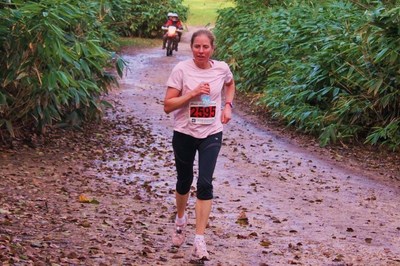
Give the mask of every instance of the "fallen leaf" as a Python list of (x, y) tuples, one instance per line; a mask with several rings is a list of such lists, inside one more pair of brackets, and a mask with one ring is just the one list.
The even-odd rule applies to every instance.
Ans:
[(3, 209), (0, 208), (0, 214), (11, 214), (11, 212), (7, 210)]
[(244, 236), (239, 234), (237, 235), (237, 239), (248, 239), (248, 236)]
[(240, 213), (236, 222), (237, 223), (241, 225), (248, 225), (249, 223), (248, 219), (246, 215), (245, 211), (242, 210)]
[(168, 249), (168, 252), (171, 253), (177, 253), (178, 252), (178, 248), (176, 247), (170, 247), (172, 248)]
[[(195, 265), (205, 265), (205, 264), (204, 260), (200, 259), (191, 259), (189, 262), (190, 264)], [(179, 256), (178, 258), (180, 258)], [(182, 257), (183, 259), (183, 256)]]
[(85, 195), (83, 194), (82, 193), (79, 197), (78, 201), (81, 203), (100, 204), (98, 203), (100, 202), (95, 199), (91, 199)]
[(77, 200), (81, 203), (90, 203), (90, 199), (85, 195), (81, 194), (79, 197), (79, 200)]
[(159, 260), (162, 262), (166, 262), (169, 261), (165, 258), (161, 256), (160, 256)]
[(38, 241), (32, 241), (30, 245), (31, 247), (38, 248), (43, 248), (44, 247), (42, 242)]
[(91, 225), (89, 221), (85, 220), (81, 222), (80, 225), (81, 226), (85, 228), (87, 228), (91, 227)]
[(335, 259), (332, 260), (335, 262), (339, 262), (343, 261), (344, 256), (342, 254), (338, 254)]
[(248, 235), (251, 237), (256, 237), (259, 235), (255, 232), (253, 232)]
[(268, 240), (262, 240), (260, 243), (261, 246), (265, 247), (269, 247), (271, 244), (272, 243)]

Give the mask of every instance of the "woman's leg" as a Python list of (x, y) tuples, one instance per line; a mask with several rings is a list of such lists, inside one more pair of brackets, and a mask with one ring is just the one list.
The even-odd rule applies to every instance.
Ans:
[(186, 208), (189, 196), (189, 192), (183, 195), (182, 195), (177, 192), (176, 193), (176, 199), (177, 217), (182, 219), (185, 213)]
[(196, 235), (203, 235), (208, 222), (209, 216), (211, 211), (213, 194), (213, 190), (212, 179), (216, 164), (218, 155), (221, 147), (222, 139), (222, 132), (215, 134), (208, 137), (200, 144), (198, 148), (199, 154), (199, 176), (197, 184), (196, 216)]
[(185, 134), (177, 132), (174, 132), (173, 137), (173, 146), (175, 158), (175, 162), (177, 173), (176, 193), (176, 197), (177, 217), (182, 218), (185, 212), (189, 196), (189, 192), (193, 181), (193, 165), (196, 152), (195, 142), (194, 138)]
[(193, 165), (196, 152), (195, 144), (196, 144), (195, 140), (193, 137), (174, 131), (173, 140), (173, 146), (175, 158), (175, 162), (177, 173), (176, 194), (176, 199), (177, 215), (175, 221), (175, 230), (172, 236), (172, 242), (174, 246), (180, 246), (184, 243), (185, 239), (185, 234), (184, 229), (187, 223), (187, 217), (185, 213), (186, 208), (189, 196), (191, 185), (193, 181)]
[(195, 207), (196, 217), (196, 235), (204, 235), (205, 231), (208, 221), (211, 210), (212, 204), (212, 200), (202, 200), (198, 199), (197, 198)]
[(194, 242), (194, 249), (193, 254), (196, 259), (205, 260), (209, 260), (209, 253), (208, 253), (204, 236), (205, 231), (211, 210), (213, 195), (212, 179), (218, 155), (221, 147), (222, 139), (222, 132), (212, 135), (202, 141), (198, 148), (199, 156), (199, 177), (197, 183), (196, 217), (196, 234)]

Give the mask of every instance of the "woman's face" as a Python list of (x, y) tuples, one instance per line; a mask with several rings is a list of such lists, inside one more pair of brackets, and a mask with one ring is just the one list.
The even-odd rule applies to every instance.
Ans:
[(209, 60), (213, 53), (214, 49), (209, 39), (206, 35), (202, 34), (201, 34), (194, 39), (192, 46), (192, 50), (193, 56), (196, 62), (200, 64), (208, 64)]

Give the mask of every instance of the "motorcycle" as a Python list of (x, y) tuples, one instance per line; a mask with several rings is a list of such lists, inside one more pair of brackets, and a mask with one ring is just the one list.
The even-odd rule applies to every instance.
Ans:
[(184, 31), (176, 27), (171, 25), (172, 26), (164, 27), (163, 25), (162, 29), (166, 31), (167, 36), (166, 47), (166, 56), (172, 56), (173, 52), (173, 50), (177, 50), (178, 42), (179, 36), (178, 38), (178, 33)]

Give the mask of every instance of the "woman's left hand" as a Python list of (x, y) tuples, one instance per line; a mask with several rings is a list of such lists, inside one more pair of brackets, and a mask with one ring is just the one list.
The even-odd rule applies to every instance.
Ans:
[(221, 120), (222, 124), (226, 124), (231, 120), (232, 116), (232, 110), (230, 106), (229, 105), (225, 106), (225, 107), (222, 112)]

